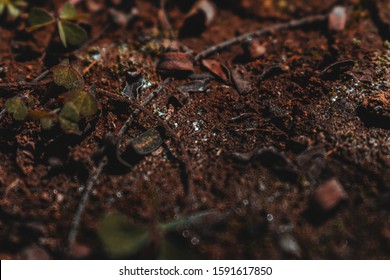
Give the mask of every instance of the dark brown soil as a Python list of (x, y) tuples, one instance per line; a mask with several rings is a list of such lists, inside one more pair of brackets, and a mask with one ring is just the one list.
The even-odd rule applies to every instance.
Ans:
[[(217, 43), (259, 28), (308, 16), (328, 13), (336, 4), (347, 7), (348, 20), (345, 29), (339, 32), (330, 32), (325, 23), (278, 31), (258, 38), (267, 51), (257, 59), (250, 59), (239, 44), (209, 57), (223, 64), (233, 77), (231, 81), (211, 76), (201, 63), (195, 63), (195, 72), (211, 78), (205, 91), (185, 93), (180, 87), (195, 83), (193, 79), (176, 71), (165, 73), (156, 71), (160, 55), (168, 51), (160, 48), (170, 35), (159, 20), (159, 1), (134, 1), (140, 14), (125, 27), (111, 25), (108, 10), (113, 4), (109, 1), (84, 24), (92, 41), (79, 50), (68, 51), (62, 48), (56, 34), (53, 38), (47, 30), (30, 34), (24, 31), (24, 20), (9, 22), (2, 16), (0, 26), (0, 83), (29, 81), (67, 57), (86, 71), (85, 80), (87, 87), (95, 85), (100, 108), (99, 113), (79, 124), (83, 131), (81, 136), (64, 134), (57, 126), (44, 132), (35, 121), (15, 122), (8, 113), (0, 120), (0, 258), (40, 258), (67, 259), (77, 257), (92, 259), (109, 258), (97, 233), (98, 221), (107, 213), (115, 210), (126, 215), (131, 223), (147, 225), (156, 220), (167, 222), (179, 216), (212, 209), (229, 215), (220, 226), (201, 229), (192, 229), (184, 234), (179, 230), (170, 236), (188, 257), (207, 259), (387, 259), (390, 255), (390, 44), (389, 2), (384, 0), (315, 1), (217, 0), (217, 17), (203, 32), (194, 32), (176, 40), (196, 54)], [(168, 133), (163, 136), (164, 144), (151, 154), (136, 158), (126, 150), (121, 156), (132, 165), (129, 169), (111, 160), (100, 175), (87, 204), (77, 236), (77, 247), (70, 256), (66, 251), (69, 231), (88, 178), (98, 163), (96, 154), (108, 133), (116, 134), (134, 109), (121, 96), (128, 72), (141, 71), (150, 85), (145, 86), (138, 97), (140, 102), (169, 75), (174, 79), (145, 107), (172, 128), (190, 157), (186, 159), (177, 140)], [(330, 178), (336, 178), (348, 196), (329, 211), (324, 211), (313, 197), (315, 190)], [(166, 9), (176, 35), (192, 1), (168, 1)], [(123, 142), (162, 124), (143, 112), (135, 120), (123, 138)], [(43, 107), (56, 102), (57, 88), (51, 83), (46, 83), (30, 92), (33, 99)], [(29, 89), (1, 87), (0, 104), (2, 109), (6, 99)], [(152, 245), (135, 258), (156, 258)], [(43, 1), (34, 1), (36, 5), (50, 9), (53, 2), (59, 5), (64, 1)], [(82, 2), (77, 8), (91, 13)]]

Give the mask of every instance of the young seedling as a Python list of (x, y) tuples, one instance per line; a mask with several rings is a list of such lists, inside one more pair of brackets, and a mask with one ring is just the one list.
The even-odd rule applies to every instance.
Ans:
[[(210, 211), (203, 211), (175, 220), (164, 223), (156, 223), (150, 228), (143, 226), (132, 225), (128, 223), (124, 215), (117, 213), (108, 214), (99, 222), (98, 233), (107, 252), (114, 258), (118, 258), (136, 254), (147, 247), (150, 243), (156, 243), (158, 250), (158, 258), (164, 259), (168, 252), (166, 252), (167, 246), (170, 250), (181, 251), (174, 249), (178, 246), (166, 238), (168, 234), (180, 230), (191, 228), (202, 230), (209, 228), (226, 221), (230, 214), (229, 212), (221, 212), (212, 210)], [(179, 257), (176, 254), (175, 258)]]
[(8, 13), (8, 14), (15, 18), (19, 17), (21, 13), (19, 9), (24, 7), (28, 4), (21, 0), (0, 0), (0, 15), (2, 15), (6, 9)]
[(28, 112), (28, 108), (21, 98), (19, 97), (14, 97), (9, 99), (8, 99), (5, 104), (5, 109), (12, 115), (15, 120), (20, 121), (24, 120), (27, 116)]
[(65, 3), (59, 13), (59, 15), (54, 16), (50, 13), (43, 9), (34, 7), (31, 11), (28, 17), (28, 22), (30, 26), (27, 30), (30, 32), (36, 30), (54, 23), (56, 23), (58, 28), (60, 38), (62, 43), (65, 48), (69, 45), (75, 46), (77, 47), (82, 45), (87, 39), (87, 33), (84, 29), (74, 22), (84, 18), (84, 15), (79, 15), (76, 9), (73, 5), (69, 3)]
[(67, 59), (50, 70), (53, 72), (53, 81), (58, 85), (64, 87), (70, 91), (62, 95), (65, 101), (65, 104), (59, 115), (59, 122), (62, 129), (68, 133), (80, 133), (78, 125), (78, 121), (82, 118), (88, 117), (94, 115), (98, 108), (98, 103), (95, 97), (92, 93), (88, 93), (82, 90), (84, 86), (84, 80), (78, 68), (70, 64)]
[(79, 89), (84, 87), (84, 80), (81, 73), (79, 69), (73, 65), (70, 64), (68, 59), (66, 59), (58, 65), (55, 66), (51, 68), (51, 70), (53, 74), (53, 80), (57, 85), (62, 86), (69, 90)]

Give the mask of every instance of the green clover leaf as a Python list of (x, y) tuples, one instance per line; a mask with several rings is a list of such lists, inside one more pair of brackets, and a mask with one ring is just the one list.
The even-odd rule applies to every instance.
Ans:
[(28, 113), (28, 109), (27, 107), (21, 99), (22, 98), (17, 97), (13, 97), (13, 98), (8, 99), (5, 104), (5, 108), (8, 112), (12, 114), (14, 119), (18, 121), (24, 120), (26, 117)]
[(80, 116), (78, 111), (74, 104), (71, 102), (69, 102), (64, 105), (59, 115), (59, 121), (60, 125), (64, 132), (71, 133), (79, 134), (80, 132), (78, 124), (77, 124), (80, 119)]

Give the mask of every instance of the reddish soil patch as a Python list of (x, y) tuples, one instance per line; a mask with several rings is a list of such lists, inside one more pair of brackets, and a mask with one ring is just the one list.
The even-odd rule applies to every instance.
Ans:
[[(93, 40), (80, 49), (68, 50), (61, 47), (59, 39), (46, 30), (30, 34), (25, 31), (22, 18), (11, 23), (2, 16), (0, 24), (0, 83), (30, 81), (67, 57), (82, 69), (87, 87), (94, 85), (101, 108), (97, 114), (80, 123), (82, 135), (64, 134), (57, 125), (46, 132), (34, 121), (15, 122), (9, 113), (2, 114), (0, 124), (0, 258), (110, 258), (97, 234), (98, 223), (105, 214), (115, 210), (127, 216), (130, 222), (142, 225), (171, 221), (178, 216), (212, 210), (227, 216), (219, 225), (174, 232), (168, 236), (189, 257), (211, 259), (279, 259), (292, 258), (315, 259), (385, 259), (389, 258), (390, 204), (390, 44), (389, 1), (317, 1), (216, 0), (217, 13), (214, 20), (202, 30), (186, 31), (184, 36), (173, 40), (194, 1), (168, 1), (165, 9), (173, 30), (172, 35), (159, 17), (159, 1), (121, 1), (128, 3), (116, 6), (110, 1), (100, 1), (103, 9), (92, 12), (83, 1), (76, 7), (92, 15), (84, 25)], [(137, 157), (131, 149), (120, 149), (121, 157), (131, 164), (130, 169), (116, 160), (115, 149), (104, 149), (108, 162), (103, 169), (90, 195), (77, 236), (77, 245), (70, 256), (66, 251), (69, 232), (88, 179), (100, 162), (99, 147), (105, 146), (107, 134), (117, 134), (135, 108), (120, 94), (127, 84), (139, 87), (137, 99), (141, 102), (157, 87), (162, 84), (167, 75), (173, 78), (146, 107), (150, 112), (141, 112), (123, 136), (123, 143), (152, 128), (163, 130), (163, 145), (150, 154)], [(274, 32), (260, 37), (254, 47), (262, 49), (255, 55), (248, 55), (248, 46), (237, 45), (207, 57), (222, 64), (221, 68), (210, 71), (199, 62), (194, 65), (195, 75), (189, 76), (193, 69), (187, 54), (174, 55), (159, 69), (161, 54), (175, 51), (199, 53), (214, 44), (263, 27), (330, 12), (336, 4), (347, 8), (348, 20), (344, 30), (331, 33), (326, 22)], [(58, 91), (49, 78), (33, 90), (17, 87), (0, 87), (0, 105), (2, 109), (7, 98), (27, 91), (38, 106), (49, 108), (58, 101)], [(138, 15), (122, 26), (113, 24), (108, 8), (126, 12), (138, 8)], [(156, 258), (153, 244), (133, 257), (138, 258)], [(143, 73), (143, 85), (134, 84), (128, 72)], [(47, 9), (64, 1), (35, 1)], [(177, 136), (172, 136), (162, 124), (168, 125)]]

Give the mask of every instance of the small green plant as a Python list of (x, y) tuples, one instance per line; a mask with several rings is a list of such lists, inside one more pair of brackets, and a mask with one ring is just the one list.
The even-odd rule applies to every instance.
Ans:
[(78, 14), (76, 9), (73, 5), (69, 3), (65, 3), (60, 11), (58, 16), (54, 16), (47, 11), (41, 8), (32, 8), (29, 14), (28, 18), (28, 22), (30, 26), (27, 30), (30, 32), (36, 30), (54, 23), (57, 23), (60, 38), (63, 45), (65, 48), (69, 45), (75, 46), (77, 47), (82, 45), (87, 39), (87, 32), (80, 26), (75, 22), (85, 17), (82, 15)]
[(136, 254), (149, 245), (153, 243), (157, 245), (158, 259), (165, 259), (173, 257), (174, 259), (185, 258), (183, 251), (178, 248), (178, 245), (167, 238), (167, 234), (180, 230), (185, 230), (190, 227), (200, 230), (211, 227), (227, 220), (229, 213), (225, 212), (211, 211), (204, 211), (165, 223), (156, 223), (151, 227), (132, 225), (128, 223), (124, 215), (117, 213), (111, 213), (104, 217), (99, 224), (98, 233), (107, 252), (114, 258), (124, 257)]
[(84, 86), (84, 80), (82, 75), (79, 69), (76, 67), (70, 64), (68, 59), (66, 59), (58, 65), (55, 66), (51, 68), (51, 70), (53, 74), (53, 80), (57, 85), (62, 86), (69, 90), (77, 89), (85, 87)]
[(20, 121), (24, 120), (27, 116), (28, 112), (28, 108), (21, 98), (17, 97), (13, 97), (13, 98), (8, 99), (5, 104), (5, 109), (12, 115), (15, 120)]
[(21, 13), (19, 9), (24, 7), (28, 4), (21, 0), (0, 0), (0, 14), (1, 16), (6, 9), (8, 13), (8, 14), (15, 18), (19, 17)]
[(86, 118), (94, 115), (98, 109), (98, 103), (93, 93), (83, 91), (84, 84), (84, 80), (78, 68), (70, 64), (68, 60), (64, 60), (62, 63), (52, 68), (53, 80), (56, 84), (63, 87), (69, 91), (61, 95), (61, 96), (64, 101), (64, 106), (51, 111), (31, 109), (34, 105), (28, 103), (25, 97), (14, 97), (7, 100), (5, 104), (5, 109), (12, 115), (15, 120), (20, 121), (27, 119), (30, 119), (39, 121), (43, 129), (50, 129), (57, 120), (64, 132), (78, 134), (80, 133), (78, 123), (82, 118)]

